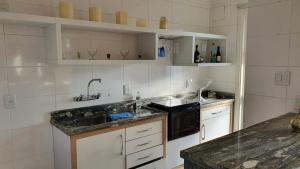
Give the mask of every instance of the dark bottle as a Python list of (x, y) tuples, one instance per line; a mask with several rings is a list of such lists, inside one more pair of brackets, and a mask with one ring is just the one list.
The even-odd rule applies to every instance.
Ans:
[(198, 45), (196, 45), (196, 48), (194, 54), (194, 63), (200, 63), (200, 53), (198, 49)]
[(221, 63), (222, 62), (222, 58), (220, 48), (220, 46), (218, 46), (217, 49), (216, 57), (216, 61), (217, 63)]

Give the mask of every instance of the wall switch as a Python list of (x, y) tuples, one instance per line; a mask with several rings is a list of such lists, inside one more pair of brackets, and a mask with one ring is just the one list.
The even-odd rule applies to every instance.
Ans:
[(12, 109), (16, 107), (16, 95), (14, 94), (8, 94), (4, 95), (4, 107), (7, 109)]
[(292, 72), (286, 71), (279, 71), (275, 73), (275, 85), (280, 86), (288, 86), (290, 85), (291, 73)]

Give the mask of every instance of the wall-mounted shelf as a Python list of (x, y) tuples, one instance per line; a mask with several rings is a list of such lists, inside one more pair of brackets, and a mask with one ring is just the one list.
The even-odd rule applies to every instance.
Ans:
[[(36, 26), (44, 27), (46, 31), (48, 51), (48, 59), (49, 63), (74, 65), (99, 64), (106, 64), (155, 63), (158, 61), (158, 49), (161, 44), (160, 39), (165, 39), (171, 42), (172, 46), (172, 60), (171, 64), (182, 66), (212, 66), (216, 65), (221, 66), (228, 66), (230, 63), (222, 64), (194, 64), (193, 54), (195, 49), (196, 40), (202, 40), (206, 41), (213, 40), (220, 41), (224, 44), (226, 44), (226, 36), (220, 35), (209, 34), (190, 32), (171, 30), (163, 30), (152, 28), (144, 28), (108, 23), (99, 23), (90, 21), (70, 19), (24, 14), (5, 12), (0, 12), (0, 23), (17, 24)], [(96, 32), (99, 36), (101, 33), (106, 34), (113, 34), (114, 37), (125, 37), (121, 45), (129, 46), (125, 40), (128, 37), (135, 40), (131, 42), (130, 52), (131, 56), (125, 59), (119, 56), (118, 50), (123, 49), (117, 44), (112, 44), (112, 49), (108, 52), (102, 48), (101, 55), (95, 60), (88, 60), (91, 58), (85, 57), (78, 59), (74, 56), (74, 52), (68, 57), (65, 56), (66, 45), (65, 42), (66, 32), (70, 30), (71, 31)], [(110, 51), (114, 52), (113, 56), (110, 60), (105, 57)], [(223, 45), (223, 48), (226, 49), (226, 45)], [(95, 46), (100, 48), (97, 43)], [(227, 62), (227, 59), (222, 61)]]
[(233, 64), (231, 63), (200, 63), (199, 62), (198, 67), (221, 67), (230, 66)]

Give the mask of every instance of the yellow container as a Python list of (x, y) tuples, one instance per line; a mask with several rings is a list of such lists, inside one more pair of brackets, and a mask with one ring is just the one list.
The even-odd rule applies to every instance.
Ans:
[(89, 10), (89, 19), (90, 21), (94, 21), (101, 22), (102, 21), (102, 17), (101, 10), (99, 7), (90, 7)]
[(165, 17), (161, 17), (160, 20), (160, 29), (167, 29), (167, 18)]
[(70, 2), (63, 1), (59, 2), (59, 17), (63, 18), (67, 18), (71, 19), (74, 18), (74, 13), (73, 4)]
[(127, 25), (128, 23), (128, 17), (126, 12), (124, 11), (117, 11), (116, 14), (116, 23), (118, 24)]
[(147, 21), (144, 19), (137, 19), (136, 22), (136, 26), (139, 27), (147, 27)]

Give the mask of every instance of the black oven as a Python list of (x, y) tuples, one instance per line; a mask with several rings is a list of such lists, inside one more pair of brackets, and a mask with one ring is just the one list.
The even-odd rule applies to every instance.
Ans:
[(200, 124), (200, 104), (198, 103), (191, 103), (173, 106), (167, 103), (168, 107), (167, 105), (159, 102), (157, 103), (152, 103), (148, 106), (156, 108), (163, 111), (167, 111), (168, 113), (168, 140), (170, 141), (179, 138), (194, 134), (198, 132), (199, 132)]

